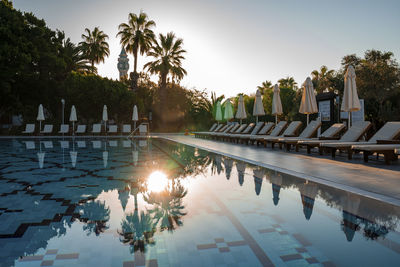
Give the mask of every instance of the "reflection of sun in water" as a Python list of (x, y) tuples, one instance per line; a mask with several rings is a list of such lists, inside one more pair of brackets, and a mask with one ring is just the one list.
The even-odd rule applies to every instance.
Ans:
[(167, 177), (163, 172), (159, 171), (153, 171), (149, 176), (147, 180), (147, 186), (149, 190), (149, 191), (158, 192), (162, 191), (163, 190), (168, 186), (168, 182), (169, 182)]

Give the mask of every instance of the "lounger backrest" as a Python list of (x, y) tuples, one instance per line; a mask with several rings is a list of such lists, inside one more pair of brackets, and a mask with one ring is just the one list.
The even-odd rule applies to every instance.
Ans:
[(92, 133), (100, 133), (101, 131), (101, 124), (93, 124)]
[(254, 128), (253, 129), (251, 133), (250, 134), (250, 135), (254, 135), (257, 134), (264, 125), (266, 123), (262, 122), (258, 122)]
[(226, 132), (229, 133), (233, 133), (238, 129), (240, 125), (238, 124), (234, 124), (234, 126), (228, 131)]
[(334, 137), (338, 135), (345, 127), (346, 126), (342, 123), (336, 123), (331, 126), (325, 131), (321, 134), (321, 137), (326, 137), (326, 138), (330, 137)]
[(131, 125), (129, 124), (124, 124), (123, 127), (123, 133), (131, 133)]
[(284, 136), (286, 135), (290, 135), (290, 136), (295, 134), (300, 127), (301, 127), (302, 123), (301, 121), (295, 121), (291, 122), (282, 135)]
[(51, 133), (53, 130), (53, 125), (49, 124), (45, 124), (47, 125), (44, 125), (44, 129), (43, 129), (42, 133)]
[(221, 124), (219, 129), (214, 132), (224, 132), (225, 130), (229, 125), (223, 125)]
[(247, 124), (244, 124), (240, 125), (234, 133), (241, 133), (247, 126)]
[(107, 132), (112, 133), (117, 133), (117, 125), (109, 125), (109, 131)]
[(140, 124), (138, 128), (139, 128), (139, 135), (143, 136), (148, 134), (148, 131), (147, 124)]
[(27, 133), (33, 133), (35, 128), (35, 124), (26, 124), (26, 127), (24, 132)]
[(257, 134), (260, 135), (265, 135), (272, 129), (275, 124), (271, 122), (267, 122), (269, 123), (265, 123), (265, 124), (262, 128)]
[(368, 130), (371, 125), (372, 124), (368, 121), (357, 121), (359, 122), (354, 122), (353, 124), (341, 138), (340, 141), (349, 142), (355, 142), (359, 140), (362, 136)]
[(250, 123), (245, 129), (245, 130), (241, 132), (243, 134), (247, 134), (251, 131), (255, 124), (254, 123)]
[(86, 131), (86, 125), (78, 125), (77, 128), (76, 133), (85, 133)]
[(69, 131), (69, 125), (67, 124), (62, 124), (60, 125), (60, 129), (59, 133), (68, 133)]
[(379, 140), (393, 140), (400, 136), (400, 122), (387, 122), (379, 131), (374, 134), (368, 142), (372, 143), (376, 143), (378, 139)]
[(223, 133), (227, 133), (231, 131), (230, 130), (236, 125), (230, 124), (232, 125), (227, 125), (227, 126), (223, 132)]
[(285, 121), (280, 121), (275, 127), (270, 134), (270, 136), (276, 136), (280, 135), (281, 131), (282, 132), (284, 128), (287, 124), (287, 122)]
[(310, 138), (315, 135), (318, 129), (321, 125), (321, 123), (320, 121), (312, 120), (302, 132), (299, 136), (299, 137), (304, 138)]
[(214, 123), (209, 130), (210, 132), (215, 131), (213, 130), (217, 127), (217, 123)]

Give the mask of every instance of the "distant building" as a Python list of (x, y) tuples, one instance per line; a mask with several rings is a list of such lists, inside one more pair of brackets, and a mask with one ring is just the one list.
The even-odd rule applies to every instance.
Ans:
[(126, 52), (124, 48), (122, 48), (120, 55), (119, 55), (117, 67), (118, 67), (120, 80), (126, 80), (128, 77), (129, 64), (129, 60)]

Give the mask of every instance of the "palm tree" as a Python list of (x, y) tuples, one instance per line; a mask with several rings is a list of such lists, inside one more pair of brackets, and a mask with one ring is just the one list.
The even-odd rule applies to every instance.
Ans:
[(322, 67), (321, 65), (320, 71), (316, 70), (312, 71), (311, 76), (312, 74), (312, 78), (314, 85), (314, 86), (317, 92), (320, 93), (324, 91), (325, 89), (329, 89), (331, 86), (331, 79), (333, 75), (334, 71), (335, 70), (329, 70), (327, 66), (323, 65)]
[(128, 17), (128, 23), (121, 23), (118, 28), (119, 32), (116, 34), (121, 38), (120, 42), (124, 47), (126, 51), (132, 53), (134, 57), (134, 73), (137, 77), (137, 69), (138, 51), (142, 55), (145, 53), (147, 53), (151, 46), (155, 37), (154, 33), (150, 28), (155, 27), (156, 23), (152, 20), (149, 20), (147, 14), (141, 11), (138, 17), (135, 13), (130, 13)]
[(267, 81), (262, 82), (261, 86), (257, 86), (257, 89), (261, 91), (259, 92), (263, 95), (267, 90), (272, 89), (273, 89), (273, 86), (271, 81), (265, 80)]
[(278, 83), (280, 88), (284, 88), (295, 89), (295, 87), (297, 84), (294, 79), (293, 77), (285, 77), (287, 78), (283, 78), (279, 80), (278, 79)]
[(100, 62), (104, 62), (105, 58), (109, 56), (110, 52), (109, 48), (109, 44), (107, 43), (106, 39), (108, 39), (108, 35), (106, 34), (97, 27), (96, 26), (92, 32), (87, 27), (85, 30), (85, 34), (82, 34), (83, 41), (79, 43), (83, 53), (86, 57), (91, 63), (92, 69), (95, 69), (94, 64), (99, 64)]
[(159, 35), (159, 42), (156, 40), (154, 40), (154, 45), (149, 49), (148, 55), (153, 57), (155, 60), (147, 63), (143, 66), (152, 74), (158, 74), (160, 78), (160, 87), (163, 92), (166, 88), (168, 75), (171, 75), (173, 80), (179, 81), (187, 74), (186, 70), (182, 67), (182, 60), (186, 58), (182, 55), (187, 52), (182, 48), (183, 40), (176, 37), (174, 33), (170, 32), (166, 36), (162, 34)]
[(70, 41), (70, 37), (63, 41), (63, 52), (65, 56), (66, 68), (66, 69), (68, 73), (72, 71), (80, 72), (81, 73), (93, 72), (96, 70), (91, 68), (90, 62), (82, 52), (81, 47), (76, 45)]

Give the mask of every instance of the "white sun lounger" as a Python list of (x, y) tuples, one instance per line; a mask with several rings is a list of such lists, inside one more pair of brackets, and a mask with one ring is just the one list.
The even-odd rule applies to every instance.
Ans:
[(118, 129), (117, 125), (109, 125), (108, 133), (115, 133), (116, 134), (118, 130)]
[(92, 132), (90, 133), (95, 134), (101, 133), (101, 124), (93, 124)]
[(34, 133), (35, 129), (35, 124), (26, 124), (26, 128), (25, 129), (22, 133), (23, 134), (30, 134)]
[(57, 133), (62, 134), (67, 134), (69, 131), (69, 125), (67, 124), (61, 124), (60, 127), (60, 131)]
[(42, 134), (49, 134), (53, 132), (53, 125), (51, 124), (48, 124), (44, 125), (43, 131), (42, 129), (40, 132)]
[(130, 134), (132, 132), (131, 129), (131, 125), (129, 124), (124, 124), (123, 126), (122, 133), (126, 134)]
[(74, 132), (77, 134), (82, 134), (86, 132), (86, 125), (77, 125), (77, 130)]

